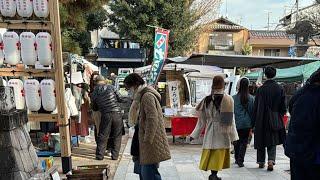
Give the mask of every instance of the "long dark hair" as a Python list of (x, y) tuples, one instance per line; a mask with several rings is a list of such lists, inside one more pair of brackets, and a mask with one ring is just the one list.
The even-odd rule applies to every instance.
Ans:
[(243, 107), (247, 108), (249, 99), (249, 80), (247, 78), (243, 78), (240, 80), (240, 84), (238, 94), (240, 97), (240, 101)]
[(213, 101), (212, 95), (216, 96), (215, 97), (215, 99), (214, 104), (217, 109), (221, 108), (220, 107), (221, 102), (222, 100), (223, 94), (215, 95), (213, 94), (214, 90), (223, 90), (225, 87), (225, 82), (223, 77), (221, 76), (216, 76), (213, 78), (212, 87), (212, 94), (206, 97), (205, 100), (206, 107), (208, 108), (209, 104), (210, 106), (211, 101)]

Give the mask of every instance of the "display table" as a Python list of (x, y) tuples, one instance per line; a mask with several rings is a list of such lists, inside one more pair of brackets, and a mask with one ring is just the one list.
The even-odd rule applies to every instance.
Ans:
[(187, 136), (191, 134), (195, 127), (197, 123), (198, 119), (198, 117), (180, 117), (177, 116), (169, 118), (171, 119), (171, 131), (173, 138), (173, 143), (175, 143), (175, 136)]

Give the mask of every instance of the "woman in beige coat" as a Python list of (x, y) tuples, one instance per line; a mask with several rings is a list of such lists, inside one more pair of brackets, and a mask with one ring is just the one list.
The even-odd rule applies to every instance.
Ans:
[(200, 114), (198, 122), (193, 132), (190, 136), (193, 138), (199, 138), (203, 128), (206, 128), (204, 137), (203, 148), (199, 169), (206, 171), (211, 170), (211, 175), (209, 176), (209, 180), (218, 180), (222, 179), (217, 176), (218, 171), (225, 169), (230, 168), (230, 152), (231, 142), (238, 140), (238, 135), (236, 129), (234, 117), (234, 105), (233, 98), (225, 93), (224, 90), (225, 84), (224, 79), (220, 76), (216, 76), (213, 80), (212, 90), (212, 94), (208, 96), (203, 100), (200, 103), (197, 108), (197, 110)]
[[(146, 86), (144, 80), (137, 74), (133, 73), (126, 77), (124, 81), (125, 86), (128, 90), (132, 91), (134, 96), (132, 105), (130, 109), (129, 116), (130, 124), (138, 124), (138, 147), (134, 147), (134, 142), (133, 143), (133, 147), (131, 149), (131, 154), (140, 157), (135, 157), (135, 173), (138, 173), (140, 175), (140, 179), (147, 180), (161, 180), (161, 176), (158, 170), (159, 163), (170, 159), (170, 152), (167, 138), (165, 130), (164, 122), (161, 105), (160, 104), (161, 96), (154, 88)], [(133, 142), (136, 141), (134, 137)]]

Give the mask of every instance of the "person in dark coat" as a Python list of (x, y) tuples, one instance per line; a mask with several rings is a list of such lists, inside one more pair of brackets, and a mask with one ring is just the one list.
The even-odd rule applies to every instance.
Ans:
[(101, 121), (99, 126), (99, 130), (98, 134), (97, 139), (96, 160), (103, 160), (107, 146), (109, 137), (113, 137), (110, 140), (109, 145), (111, 149), (111, 156), (112, 160), (117, 160), (119, 156), (119, 153), (121, 145), (121, 141), (123, 129), (123, 125), (121, 109), (118, 102), (123, 102), (118, 93), (112, 85), (105, 84), (105, 80), (103, 76), (97, 76), (97, 85), (91, 95), (92, 107), (94, 111), (100, 111), (101, 115)]
[[(284, 143), (285, 138), (286, 134), (284, 125), (282, 119), (286, 112), (285, 93), (283, 88), (276, 82), (272, 79), (276, 76), (276, 69), (272, 67), (267, 67), (263, 70), (267, 79), (263, 85), (257, 90), (255, 99), (253, 115), (254, 125), (254, 146), (257, 151), (257, 163), (259, 164), (259, 168), (265, 168), (266, 150), (267, 147), (268, 159), (268, 171), (273, 171), (273, 166), (275, 165), (276, 155), (276, 146)], [(275, 130), (270, 127), (273, 122), (281, 123), (281, 128)], [(270, 117), (271, 113), (277, 116)]]
[(320, 180), (320, 118), (320, 69), (318, 69), (309, 79), (304, 87), (297, 92), (292, 98), (289, 104), (289, 111), (291, 115), (288, 134), (286, 139), (285, 148), (285, 154), (290, 158), (291, 180), (301, 180), (305, 179), (312, 180)]

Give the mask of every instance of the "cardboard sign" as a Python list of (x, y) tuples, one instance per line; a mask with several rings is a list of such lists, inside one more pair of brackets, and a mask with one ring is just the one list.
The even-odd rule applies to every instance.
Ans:
[(169, 93), (170, 103), (171, 108), (178, 109), (180, 109), (180, 104), (179, 87), (179, 83), (181, 82), (177, 81), (172, 81), (168, 82)]

